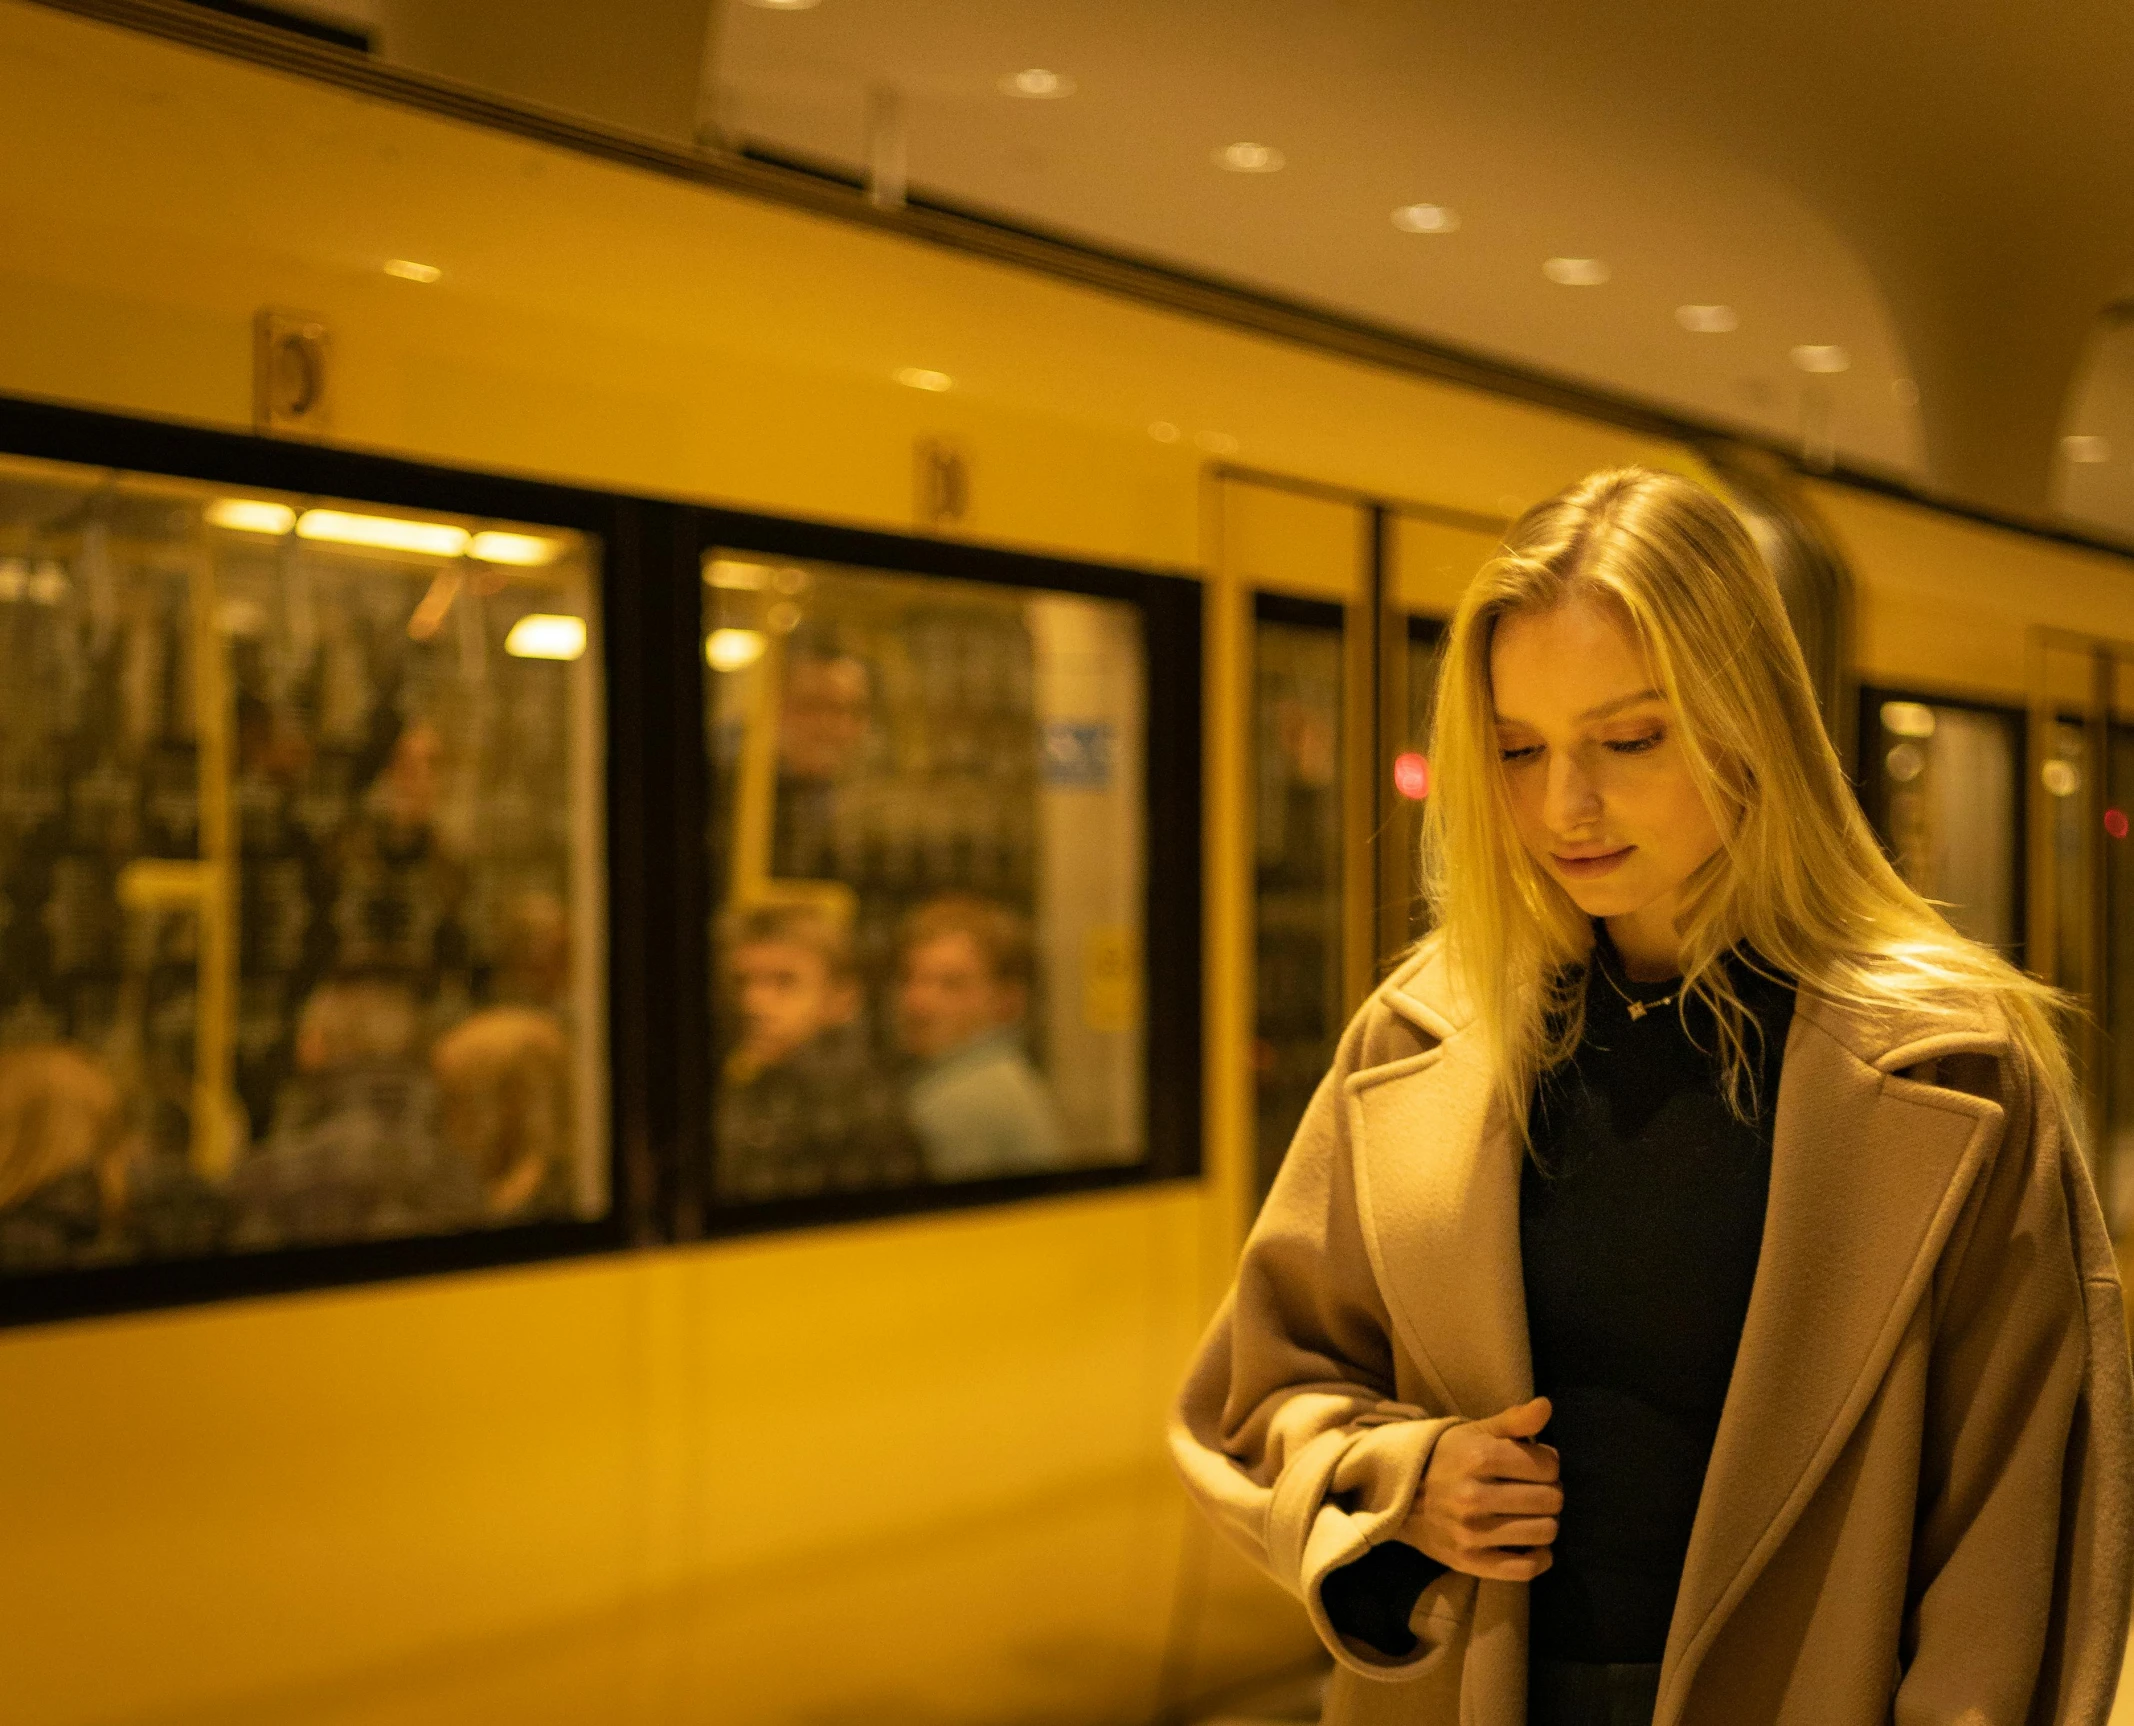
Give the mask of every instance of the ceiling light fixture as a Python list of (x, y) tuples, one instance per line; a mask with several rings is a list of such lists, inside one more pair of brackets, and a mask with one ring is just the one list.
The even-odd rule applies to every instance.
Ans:
[(211, 526), (230, 530), (279, 536), (287, 534), (297, 521), (295, 510), (284, 504), (262, 500), (244, 499), (219, 499), (207, 506), (204, 517)]
[(713, 670), (730, 673), (745, 669), (760, 659), (767, 648), (767, 637), (759, 630), (729, 627), (712, 630), (706, 639), (705, 650), (706, 663)]
[(2063, 452), (2070, 462), (2085, 464), (2106, 463), (2112, 458), (2109, 441), (2102, 436), (2078, 434), (2062, 437), (2061, 444)]
[(1000, 81), (1001, 88), (1008, 94), (1031, 99), (1055, 99), (1072, 95), (1077, 87), (1074, 80), (1068, 76), (1045, 68), (1029, 68), (1007, 76)]
[(1720, 304), (1685, 304), (1677, 308), (1675, 315), (1677, 321), (1685, 330), (1695, 333), (1730, 333), (1739, 327), (1739, 315), (1732, 307)]
[(1391, 214), (1391, 221), (1395, 227), (1405, 232), (1419, 234), (1445, 234), (1457, 230), (1461, 224), (1457, 212), (1445, 206), (1428, 203), (1417, 203), (1396, 208)]
[(1591, 286), (1603, 284), (1610, 279), (1611, 271), (1604, 261), (1593, 258), (1553, 257), (1546, 260), (1542, 266), (1544, 275), (1552, 282), (1568, 286)]
[(518, 618), (507, 634), (504, 645), (506, 652), (516, 657), (568, 661), (580, 658), (586, 647), (586, 624), (582, 618), (570, 615), (531, 613)]
[(384, 273), (399, 279), (421, 284), (431, 284), (439, 280), (444, 272), (436, 265), (400, 258), (386, 260), (383, 266)]
[(907, 366), (899, 369), (893, 374), (894, 380), (904, 386), (937, 394), (952, 389), (953, 380), (948, 374), (927, 368)]
[(1254, 142), (1236, 142), (1214, 152), (1215, 163), (1228, 170), (1243, 173), (1270, 173), (1280, 170), (1286, 162), (1282, 152), (1271, 146)]
[(442, 523), (400, 519), (322, 509), (307, 510), (297, 520), (295, 530), (298, 538), (443, 557), (457, 557), (466, 550), (470, 537), (466, 529)]
[(540, 536), (498, 531), (484, 531), (474, 535), (467, 548), (467, 555), (480, 561), (524, 567), (540, 567), (555, 562), (563, 547), (555, 540)]
[(1151, 438), (1159, 443), (1170, 444), (1178, 442), (1181, 436), (1180, 428), (1174, 423), (1160, 420), (1151, 423), (1147, 429)]
[(1851, 369), (1851, 357), (1846, 349), (1841, 346), (1829, 344), (1803, 344), (1791, 348), (1790, 355), (1791, 363), (1802, 371), (1814, 374), (1835, 374)]

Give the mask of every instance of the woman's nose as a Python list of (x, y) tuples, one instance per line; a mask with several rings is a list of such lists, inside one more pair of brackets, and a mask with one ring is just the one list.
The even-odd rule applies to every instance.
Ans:
[(1566, 753), (1557, 753), (1550, 761), (1544, 815), (1550, 827), (1560, 834), (1567, 834), (1597, 819), (1601, 804), (1596, 785), (1577, 760)]

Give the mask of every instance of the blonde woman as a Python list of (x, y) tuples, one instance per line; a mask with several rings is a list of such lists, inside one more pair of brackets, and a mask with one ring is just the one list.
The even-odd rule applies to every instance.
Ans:
[(1326, 1720), (1393, 1726), (2029, 1726), (2106, 1720), (2128, 1621), (2134, 1402), (2113, 1254), (2076, 1145), (2053, 993), (1950, 928), (1881, 857), (1826, 738), (1774, 582), (1726, 505), (1687, 479), (1634, 469), (1597, 475), (1524, 516), (1468, 591), (1452, 624), (1436, 712), (1427, 851), (1438, 930), (1364, 1005), (1302, 1125), (1183, 1393), (1172, 1442), (1191, 1489), (1219, 1524), (1303, 1602), (1338, 1664)]

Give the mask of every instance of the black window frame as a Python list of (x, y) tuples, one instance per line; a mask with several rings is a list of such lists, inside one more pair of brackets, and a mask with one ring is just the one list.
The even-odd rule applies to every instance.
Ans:
[(727, 1239), (873, 1219), (963, 1210), (1011, 1202), (1198, 1178), (1202, 1169), (1202, 822), (1202, 582), (1159, 570), (998, 549), (964, 542), (704, 507), (693, 512), (696, 536), (687, 676), (692, 743), (703, 738), (705, 600), (700, 561), (715, 552), (758, 554), (896, 575), (946, 578), (1125, 602), (1141, 612), (1146, 673), (1144, 721), (1143, 1088), (1146, 1153), (1140, 1161), (970, 1180), (851, 1191), (733, 1205), (713, 1204), (702, 1183), (712, 1160), (710, 1051), (714, 1047), (709, 929), (718, 904), (703, 834), (715, 786), (700, 744), (689, 774), (695, 838), (683, 851), (682, 922), (692, 938), (675, 942), (674, 1028), (694, 1055), (684, 1062), (676, 1099), (683, 1113), (672, 1208), (680, 1239)]
[(655, 794), (662, 700), (645, 651), (670, 600), (658, 578), (661, 561), (684, 542), (676, 505), (337, 448), (0, 397), (0, 454), (107, 470), (554, 527), (583, 533), (598, 543), (605, 812), (603, 873), (606, 891), (609, 1210), (605, 1218), (547, 1221), (472, 1231), (82, 1267), (0, 1278), (0, 1328), (580, 1257), (661, 1239), (655, 1170), (665, 1113), (647, 1076), (663, 1069), (658, 1017), (645, 1009), (658, 996), (659, 836), (646, 830), (665, 805)]
[(2014, 953), (2009, 957), (2026, 966), (2031, 963), (2028, 917), (2030, 788), (2030, 714), (2026, 707), (1924, 688), (1865, 682), (1856, 685), (1857, 772), (1853, 785), (1862, 813), (1885, 856), (1894, 861), (1886, 826), (1886, 812), (1869, 795), (1870, 775), (1880, 758), (1880, 709), (1885, 702), (1905, 702), (1986, 714), (2012, 724), (2018, 747), (2013, 805), (2013, 843)]

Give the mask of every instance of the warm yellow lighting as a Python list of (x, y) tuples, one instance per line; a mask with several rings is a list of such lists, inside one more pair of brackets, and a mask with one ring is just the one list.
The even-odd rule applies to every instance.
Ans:
[(1054, 99), (1071, 95), (1077, 86), (1071, 77), (1044, 68), (1029, 68), (1001, 79), (1001, 87), (1009, 94), (1036, 99)]
[(1181, 436), (1180, 428), (1172, 422), (1159, 420), (1151, 423), (1147, 429), (1151, 438), (1160, 443), (1169, 444), (1178, 442)]
[(1801, 371), (1818, 374), (1835, 374), (1848, 370), (1851, 365), (1851, 358), (1847, 350), (1841, 346), (1826, 344), (1805, 344), (1793, 347), (1790, 356), (1792, 363)]
[(585, 651), (587, 626), (582, 618), (568, 615), (535, 613), (523, 616), (513, 625), (505, 640), (505, 651), (517, 657), (554, 660), (575, 660)]
[(280, 536), (288, 533), (296, 520), (296, 512), (287, 505), (263, 500), (243, 499), (218, 499), (206, 507), (205, 515), (209, 525), (230, 530)]
[(322, 509), (307, 510), (295, 523), (299, 538), (448, 557), (459, 556), (466, 550), (470, 537), (465, 529), (441, 523), (418, 521)]
[(1596, 258), (1552, 257), (1543, 262), (1543, 273), (1550, 281), (1567, 286), (1589, 286), (1600, 285), (1610, 280), (1611, 270), (1605, 262)]
[(2041, 772), (2042, 782), (2047, 792), (2056, 797), (2068, 797), (2080, 787), (2080, 773), (2072, 762), (2062, 759), (2053, 759), (2044, 763)]
[(1195, 434), (1194, 441), (1197, 446), (1208, 453), (1220, 456), (1236, 455), (1241, 447), (1239, 439), (1231, 434), (1219, 431), (1205, 430)]
[(706, 662), (711, 669), (728, 673), (741, 671), (761, 658), (767, 646), (767, 638), (760, 631), (738, 628), (721, 628), (712, 631), (706, 640), (705, 651)]
[(939, 371), (920, 367), (902, 367), (893, 374), (898, 383), (919, 390), (938, 393), (950, 390), (954, 381), (949, 375)]
[(399, 279), (422, 284), (431, 284), (439, 280), (444, 272), (439, 266), (407, 259), (396, 259), (387, 260), (383, 266), (384, 273)]
[(1236, 142), (1214, 152), (1214, 159), (1218, 165), (1230, 171), (1244, 173), (1270, 173), (1281, 169), (1286, 161), (1283, 154), (1274, 147), (1255, 142)]
[(2111, 448), (2107, 439), (2094, 435), (2078, 434), (2064, 437), (2061, 441), (2063, 452), (2070, 462), (2085, 464), (2105, 463), (2111, 459)]
[(716, 558), (705, 562), (704, 571), (705, 580), (715, 588), (738, 591), (760, 591), (771, 583), (773, 571), (767, 566), (729, 558)]
[(783, 11), (798, 11), (811, 9), (820, 4), (820, 0), (747, 0), (747, 3), (760, 9)]
[(563, 550), (560, 543), (547, 537), (498, 531), (484, 531), (474, 535), (467, 548), (467, 555), (480, 561), (524, 567), (539, 567), (554, 562)]
[(1906, 701), (1890, 701), (1882, 704), (1880, 711), (1881, 722), (1884, 729), (1896, 735), (1909, 738), (1930, 738), (1936, 732), (1936, 717), (1932, 709), (1924, 704)]
[(1739, 327), (1739, 315), (1732, 307), (1721, 304), (1685, 304), (1677, 308), (1675, 315), (1678, 322), (1684, 329), (1694, 333), (1730, 333)]
[(1417, 203), (1396, 208), (1391, 215), (1392, 225), (1405, 232), (1423, 234), (1441, 234), (1453, 232), (1461, 225), (1456, 212), (1445, 206), (1427, 203)]

